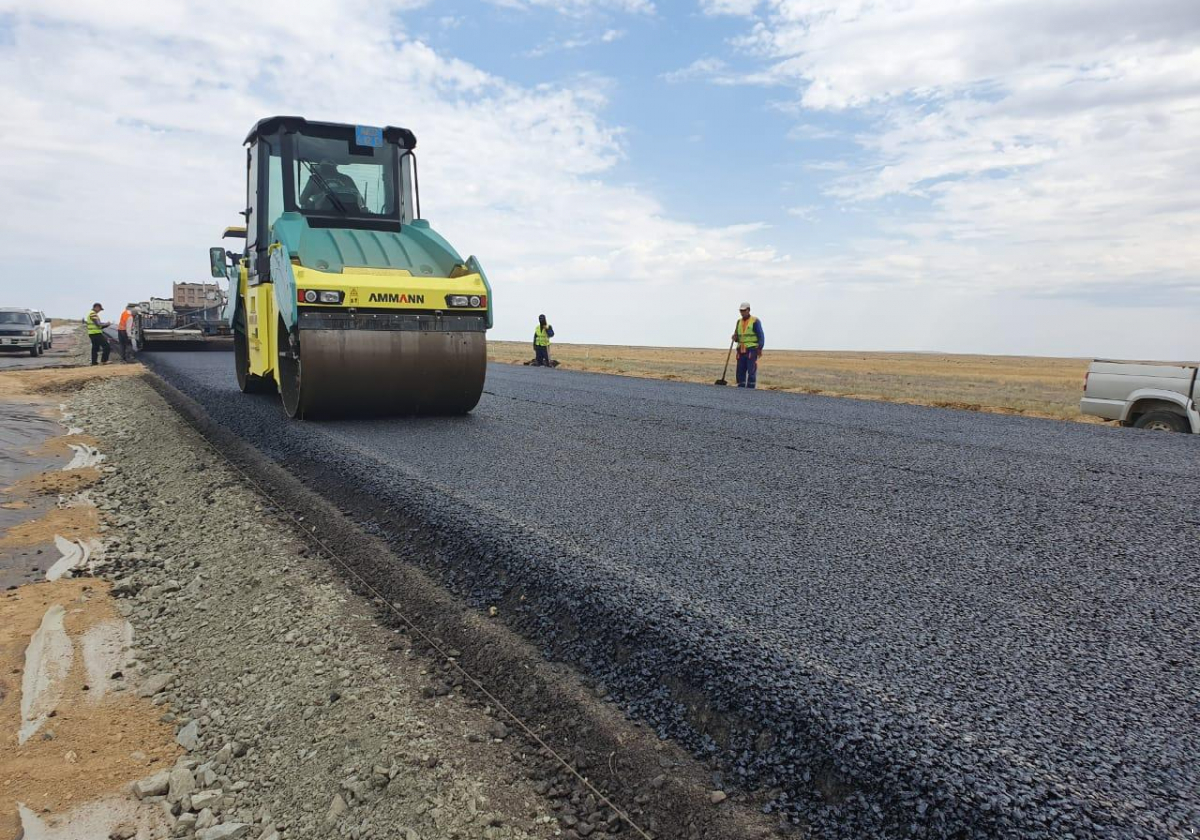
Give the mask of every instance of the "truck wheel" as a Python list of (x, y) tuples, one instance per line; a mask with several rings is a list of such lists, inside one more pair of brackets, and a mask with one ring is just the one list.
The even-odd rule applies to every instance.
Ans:
[(36, 358), (39, 354), (39, 346), (35, 344), (36, 345), (30, 348), (30, 356)]
[(1155, 431), (1186, 432), (1188, 428), (1185, 418), (1179, 414), (1168, 410), (1149, 411), (1141, 416), (1133, 424), (1135, 428)]

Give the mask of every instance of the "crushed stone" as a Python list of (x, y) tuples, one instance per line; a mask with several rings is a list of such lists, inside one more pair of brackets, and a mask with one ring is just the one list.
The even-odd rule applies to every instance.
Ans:
[(403, 637), (374, 623), (364, 605), (334, 578), (325, 562), (303, 554), (294, 537), (261, 513), (261, 502), (194, 440), (194, 436), (150, 388), (122, 382), (120, 400), (113, 400), (107, 382), (75, 394), (68, 403), (74, 421), (105, 443), (105, 480), (92, 494), (108, 525), (104, 557), (94, 563), (96, 572), (114, 580), (120, 608), (135, 629), (143, 684), (155, 690), (151, 697), (175, 723), (187, 748), (169, 774), (154, 778), (149, 799), (162, 795), (173, 836), (190, 837), (373, 838), (407, 837), (518, 840), (564, 836), (550, 804), (527, 775), (521, 746), (489, 737), (495, 721), (489, 710), (469, 707), (457, 694), (428, 696), (429, 668)]

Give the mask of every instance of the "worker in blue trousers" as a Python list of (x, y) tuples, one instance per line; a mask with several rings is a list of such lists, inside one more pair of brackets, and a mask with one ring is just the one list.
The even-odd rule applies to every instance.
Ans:
[(765, 345), (765, 336), (760, 320), (750, 314), (750, 304), (744, 301), (740, 306), (740, 317), (736, 325), (732, 340), (737, 342), (737, 387), (752, 389), (756, 388), (757, 366)]
[(555, 334), (552, 326), (548, 324), (546, 316), (542, 314), (536, 327), (533, 340), (535, 355), (534, 366), (542, 366), (551, 367), (552, 365), (549, 355), (550, 340)]

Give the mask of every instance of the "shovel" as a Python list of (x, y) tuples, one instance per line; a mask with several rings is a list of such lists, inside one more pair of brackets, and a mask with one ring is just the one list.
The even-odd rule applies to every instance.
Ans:
[(715, 385), (724, 386), (729, 385), (725, 377), (726, 377), (733, 347), (736, 341), (732, 341), (730, 346), (722, 375), (722, 377), (714, 382)]

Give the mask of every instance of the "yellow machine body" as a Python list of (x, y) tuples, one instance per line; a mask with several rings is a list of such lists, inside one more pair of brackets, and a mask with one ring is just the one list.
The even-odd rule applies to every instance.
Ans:
[(279, 390), (287, 414), (299, 418), (385, 414), (459, 414), (471, 411), (481, 396), (486, 369), (486, 331), (492, 323), (492, 295), (486, 276), (474, 256), (465, 260), (417, 215), (415, 159), (411, 157), (415, 139), (406, 129), (373, 129), (279, 117), (261, 121), (249, 135), (247, 245), (236, 272), (237, 292), (234, 302), (235, 366), (241, 391)]

